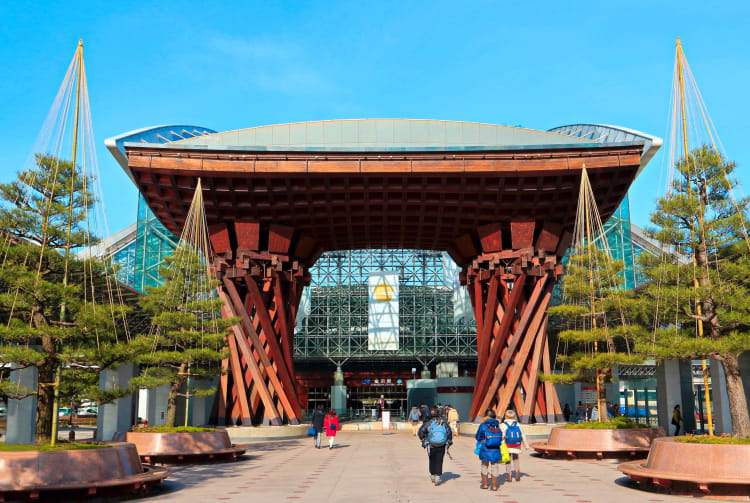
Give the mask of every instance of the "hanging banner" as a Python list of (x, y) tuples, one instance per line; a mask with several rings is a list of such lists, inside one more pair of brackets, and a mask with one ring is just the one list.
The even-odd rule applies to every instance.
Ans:
[(369, 272), (368, 283), (369, 300), (368, 305), (368, 349), (372, 351), (379, 350), (394, 351), (399, 349), (399, 303), (398, 298), (399, 290), (398, 273), (383, 271)]

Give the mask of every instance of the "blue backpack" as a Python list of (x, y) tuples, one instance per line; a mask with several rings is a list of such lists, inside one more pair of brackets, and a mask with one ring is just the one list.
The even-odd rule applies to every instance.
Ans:
[(514, 421), (511, 425), (505, 422), (503, 423), (507, 427), (505, 435), (505, 440), (508, 447), (520, 447), (522, 440), (522, 435), (520, 427), (516, 424), (518, 423)]
[(498, 426), (495, 426), (496, 423), (492, 425), (487, 427), (485, 431), (485, 447), (493, 449), (496, 449), (500, 447), (502, 443), (502, 432)]
[(433, 420), (428, 428), (428, 434), (427, 438), (431, 446), (436, 447), (440, 447), (446, 444), (448, 437), (446, 426), (441, 422)]

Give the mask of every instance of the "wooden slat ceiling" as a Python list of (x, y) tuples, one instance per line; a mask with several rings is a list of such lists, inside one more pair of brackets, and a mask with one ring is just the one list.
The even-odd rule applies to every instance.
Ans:
[[(476, 242), (476, 227), (498, 221), (507, 232), (511, 221), (530, 221), (560, 224), (569, 231), (574, 223), (581, 168), (586, 166), (603, 220), (610, 216), (624, 197), (638, 169), (643, 146), (606, 144), (595, 147), (531, 148), (527, 150), (497, 151), (322, 152), (259, 152), (186, 149), (168, 145), (127, 146), (128, 164), (148, 205), (166, 228), (179, 235), (199, 176), (202, 180), (208, 224), (231, 223), (240, 218), (258, 221), (261, 225), (280, 224), (294, 227), (297, 240), (302, 233), (316, 240), (318, 251), (369, 248), (401, 248), (449, 250), (452, 242), (468, 232)], [(467, 258), (454, 256), (454, 260), (465, 263)]]

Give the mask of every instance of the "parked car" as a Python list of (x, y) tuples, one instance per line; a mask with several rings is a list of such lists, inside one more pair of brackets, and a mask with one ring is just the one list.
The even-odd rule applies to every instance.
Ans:
[(82, 408), (78, 410), (77, 416), (80, 417), (93, 417), (97, 416), (98, 411), (98, 407), (88, 407), (86, 408)]

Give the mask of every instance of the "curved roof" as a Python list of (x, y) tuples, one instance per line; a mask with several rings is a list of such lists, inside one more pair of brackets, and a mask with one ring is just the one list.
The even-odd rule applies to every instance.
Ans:
[(104, 140), (104, 143), (106, 147), (132, 180), (135, 181), (130, 170), (127, 166), (127, 158), (124, 146), (125, 143), (147, 143), (152, 144), (167, 143), (186, 138), (210, 134), (216, 132), (210, 129), (198, 126), (184, 125), (161, 125), (142, 128), (124, 133)]
[(499, 147), (592, 143), (586, 138), (572, 138), (558, 133), (492, 124), (438, 120), (394, 119), (347, 119), (343, 120), (327, 120), (263, 126), (220, 132), (178, 140), (174, 143), (189, 145), (235, 147), (243, 148), (262, 147), (269, 149), (323, 148), (328, 149), (386, 149), (416, 147), (464, 147), (468, 146)]
[[(252, 223), (269, 235), (284, 234), (288, 242), (284, 252), (311, 264), (322, 250), (382, 247), (447, 250), (462, 266), (485, 250), (483, 233), (490, 225), (504, 235), (505, 245), (517, 250), (553, 235), (560, 237), (559, 245), (545, 245), (561, 255), (567, 246), (561, 236), (573, 227), (581, 168), (587, 167), (602, 218), (607, 218), (619, 204), (631, 182), (662, 142), (657, 138), (621, 128), (596, 125), (567, 126), (551, 132), (488, 124), (432, 120), (360, 119), (282, 124), (215, 133), (202, 128), (192, 137), (171, 139), (160, 133), (157, 141), (149, 140), (155, 130), (123, 135), (106, 142), (161, 222), (176, 234), (182, 228), (198, 179), (202, 180), (207, 224), (222, 227)], [(512, 226), (527, 225), (532, 229), (517, 244)]]
[(651, 135), (634, 130), (618, 126), (598, 124), (574, 124), (557, 127), (548, 131), (596, 142), (601, 143), (644, 142), (644, 148), (639, 169), (635, 176), (637, 176), (651, 159), (663, 143), (662, 139)]

